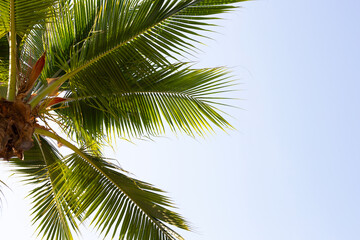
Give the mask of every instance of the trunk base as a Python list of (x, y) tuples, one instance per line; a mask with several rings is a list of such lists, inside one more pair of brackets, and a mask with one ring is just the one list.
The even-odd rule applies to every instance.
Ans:
[(32, 115), (30, 105), (26, 104), (21, 101), (17, 100), (14, 102), (10, 102), (4, 99), (0, 99), (0, 158), (7, 160), (13, 157), (17, 157), (23, 160), (23, 152), (30, 149), (33, 145), (33, 141), (32, 136), (34, 132), (36, 120), (35, 121), (35, 116)]

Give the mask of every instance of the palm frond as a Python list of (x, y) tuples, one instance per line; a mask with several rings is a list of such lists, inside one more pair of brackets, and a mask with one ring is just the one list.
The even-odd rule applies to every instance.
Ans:
[(39, 224), (38, 229), (37, 229), (44, 239), (70, 240), (73, 239), (73, 235), (72, 231), (76, 232), (78, 228), (72, 207), (69, 205), (67, 200), (60, 194), (60, 190), (65, 183), (67, 168), (61, 161), (61, 157), (53, 145), (45, 139), (41, 137), (37, 138), (35, 146), (31, 150), (26, 152), (24, 156), (24, 161), (18, 160), (11, 161), (16, 165), (16, 171), (25, 177), (24, 180), (26, 183), (36, 185), (29, 195), (31, 197), (33, 206), (32, 211), (33, 219), (33, 223)]
[[(206, 16), (210, 19), (216, 14), (224, 12), (232, 8), (229, 4), (235, 1), (199, 1), (194, 0), (172, 1), (153, 1), (149, 0), (143, 1), (96, 1), (87, 0), (96, 6), (79, 12), (86, 19), (94, 20), (89, 24), (73, 24), (72, 20), (77, 18), (71, 15), (76, 11), (66, 11), (66, 14), (57, 14), (47, 30), (48, 34), (46, 44), (56, 56), (50, 52), (49, 56), (54, 65), (61, 69), (51, 71), (56, 75), (62, 72), (67, 72), (59, 81), (64, 82), (85, 69), (89, 71), (111, 71), (115, 62), (120, 63), (122, 68), (137, 65), (140, 71), (151, 71), (154, 64), (158, 65), (169, 64), (169, 58), (175, 58), (179, 54), (186, 53), (193, 48), (194, 37), (202, 35), (198, 31), (207, 30), (210, 24), (201, 19), (196, 19), (197, 16)], [(79, 38), (74, 38), (72, 29), (77, 25), (87, 27), (81, 28)], [(40, 93), (32, 102), (37, 102), (44, 95)], [(77, 9), (78, 1), (74, 1), (72, 9)], [(72, 44), (62, 44), (73, 40)], [(213, 8), (217, 11), (208, 11)], [(47, 77), (51, 76), (50, 70)], [(192, 11), (186, 9), (197, 9)]]
[(86, 153), (86, 160), (75, 153), (66, 160), (72, 172), (69, 182), (75, 185), (70, 189), (77, 189), (76, 191), (81, 193), (79, 197), (81, 204), (81, 210), (86, 212), (85, 218), (93, 218), (92, 222), (99, 231), (105, 235), (112, 234), (113, 237), (117, 236), (121, 239), (151, 239), (155, 240), (160, 239), (183, 239), (163, 223), (167, 223), (181, 228), (188, 229), (187, 225), (183, 219), (176, 213), (166, 208), (172, 206), (172, 202), (167, 198), (160, 194), (163, 192), (147, 183), (128, 177), (115, 165), (101, 158), (92, 156)]
[(89, 218), (93, 218), (92, 222), (98, 230), (105, 235), (113, 234), (111, 235), (120, 239), (155, 240), (177, 240), (183, 239), (166, 225), (169, 224), (184, 229), (189, 229), (188, 225), (184, 219), (178, 214), (168, 208), (173, 207), (173, 203), (167, 197), (163, 196), (163, 191), (149, 184), (127, 176), (121, 168), (114, 164), (98, 156), (93, 156), (88, 152), (79, 149), (66, 140), (55, 134), (43, 129), (36, 129), (37, 133), (51, 138), (60, 142), (75, 152), (64, 161), (71, 171), (67, 178), (67, 184), (61, 193), (70, 203), (79, 207), (76, 211), (78, 215), (84, 214), (83, 220)]
[[(131, 73), (126, 73), (126, 82), (122, 83), (120, 79), (113, 80), (112, 76), (103, 75), (104, 79), (94, 79), (99, 83), (87, 86), (87, 78), (94, 77), (90, 71), (83, 72), (74, 82), (73, 88), (77, 91), (68, 96), (71, 100), (58, 110), (60, 121), (68, 133), (75, 135), (79, 141), (83, 139), (84, 133), (81, 129), (85, 129), (89, 139), (101, 139), (103, 133), (111, 137), (115, 131), (122, 138), (140, 137), (163, 134), (167, 125), (174, 132), (180, 131), (190, 135), (202, 135), (208, 132), (212, 132), (214, 126), (223, 129), (232, 127), (225, 118), (220, 115), (221, 111), (217, 109), (214, 100), (220, 100), (219, 93), (226, 92), (234, 83), (230, 80), (226, 70), (222, 68), (206, 69), (193, 69), (185, 64), (179, 64), (161, 68), (140, 78), (139, 76), (133, 77)], [(116, 70), (110, 74), (116, 76)], [(126, 89), (122, 86), (127, 83)], [(105, 79), (110, 79), (107, 84)]]
[[(186, 0), (178, 1), (168, 1), (162, 0), (158, 1), (146, 0), (144, 1), (105, 1), (94, 24), (94, 37), (85, 42), (82, 50), (79, 55), (80, 64), (89, 67), (109, 55), (114, 54), (125, 57), (134, 56), (144, 56), (136, 62), (141, 62), (145, 60), (159, 64), (167, 62), (167, 58), (172, 57), (182, 52), (186, 52), (189, 48), (193, 48), (192, 43), (197, 41), (193, 38), (201, 35), (201, 31), (207, 30), (212, 24), (205, 22), (202, 18), (201, 22), (193, 17), (208, 15), (211, 20), (212, 15), (222, 13), (234, 7), (228, 3), (241, 2), (241, 0), (219, 1)], [(77, 66), (70, 66), (72, 69)]]
[(10, 13), (10, 6), (12, 1), (15, 7), (15, 29), (18, 35), (22, 35), (26, 34), (32, 29), (39, 24), (43, 24), (48, 17), (50, 17), (51, 13), (50, 9), (54, 7), (59, 0), (36, 0), (32, 1), (24, 0), (2, 0), (0, 3), (0, 38), (10, 31), (10, 24), (11, 20)]

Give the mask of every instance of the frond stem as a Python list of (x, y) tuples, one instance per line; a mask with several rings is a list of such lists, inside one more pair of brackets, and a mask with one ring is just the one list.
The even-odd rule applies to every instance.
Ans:
[[(91, 159), (78, 148), (74, 145), (56, 134), (42, 128), (35, 128), (35, 133), (38, 134), (49, 137), (61, 143), (70, 149), (77, 154), (82, 158), (95, 169), (98, 171), (110, 181), (115, 186), (119, 189), (130, 199), (135, 203), (137, 207), (143, 211), (151, 221), (161, 229), (163, 229), (166, 234), (171, 237), (171, 236), (167, 229), (165, 229), (164, 230), (164, 226), (157, 221), (151, 216), (146, 213), (130, 196), (126, 194), (118, 184), (111, 180), (111, 178), (101, 169), (92, 162)], [(175, 231), (174, 234), (176, 234)]]
[(58, 195), (58, 194), (55, 189), (56, 189), (55, 185), (54, 184), (54, 180), (51, 173), (51, 163), (49, 163), (49, 162), (39, 140), (37, 136), (35, 136), (35, 138), (38, 144), (42, 155), (48, 170), (48, 179), (51, 185), (51, 187), (54, 191), (55, 194), (53, 195), (55, 204), (60, 216), (60, 221), (61, 221), (63, 226), (66, 226), (66, 234), (69, 239), (72, 239), (71, 233), (64, 215), (63, 211), (59, 202), (60, 202)]
[(187, 4), (177, 11), (172, 12), (166, 17), (160, 21), (144, 29), (140, 32), (136, 34), (128, 39), (120, 43), (108, 50), (90, 60), (81, 66), (66, 74), (61, 77), (56, 81), (52, 84), (40, 91), (38, 95), (33, 98), (29, 103), (30, 104), (32, 109), (44, 98), (57, 88), (60, 85), (75, 75), (79, 72), (96, 62), (103, 58), (105, 56), (113, 52), (123, 46), (134, 40), (152, 29), (157, 26), (160, 25), (167, 20), (180, 12), (186, 8), (199, 2), (201, 0), (196, 0), (198, 1), (191, 2)]
[(16, 100), (15, 99), (16, 94), (17, 76), (17, 54), (16, 37), (15, 16), (15, 0), (10, 0), (10, 21), (9, 42), (9, 78), (7, 96), (7, 100), (12, 101)]
[(83, 66), (71, 72), (64, 75), (41, 90), (38, 95), (37, 95), (29, 101), (29, 103), (32, 109), (37, 106), (38, 103), (48, 95), (54, 91), (55, 90), (67, 80), (69, 79), (85, 68), (87, 66)]

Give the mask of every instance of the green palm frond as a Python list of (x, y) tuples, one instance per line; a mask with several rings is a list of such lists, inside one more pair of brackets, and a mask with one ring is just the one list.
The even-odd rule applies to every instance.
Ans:
[(168, 208), (173, 206), (172, 202), (166, 197), (162, 195), (162, 191), (147, 183), (129, 177), (117, 166), (99, 157), (93, 156), (80, 150), (60, 162), (61, 157), (54, 147), (45, 138), (40, 138), (35, 147), (26, 153), (24, 161), (13, 161), (17, 171), (26, 177), (25, 182), (38, 185), (30, 194), (34, 205), (33, 209), (34, 223), (40, 223), (38, 230), (46, 239), (73, 239), (71, 231), (77, 231), (77, 218), (81, 221), (91, 218), (95, 227), (106, 235), (111, 234), (122, 239), (183, 239), (178, 235), (165, 224), (169, 224), (188, 230), (188, 226), (182, 217)]
[(189, 230), (188, 223), (178, 214), (168, 208), (173, 208), (173, 203), (167, 197), (163, 196), (163, 191), (149, 184), (127, 176), (124, 171), (115, 164), (98, 156), (94, 156), (90, 153), (79, 149), (66, 140), (55, 134), (43, 129), (36, 129), (37, 133), (47, 136), (55, 140), (60, 142), (75, 152), (64, 161), (70, 170), (66, 180), (67, 184), (62, 190), (61, 194), (68, 202), (72, 206), (78, 206), (75, 211), (77, 215), (83, 215), (82, 220), (91, 218), (93, 223), (98, 230), (105, 235), (112, 234), (112, 237), (116, 237), (120, 239), (155, 240), (178, 240), (183, 238), (166, 225), (169, 224), (184, 229)]
[[(191, 135), (195, 132), (201, 135), (204, 129), (211, 129), (208, 123), (214, 123), (222, 128), (228, 124), (208, 102), (204, 104), (205, 99), (195, 102), (193, 98), (179, 98), (179, 94), (171, 94), (148, 95), (137, 100), (139, 94), (134, 97), (123, 97), (128, 93), (141, 93), (150, 91), (140, 87), (134, 89), (134, 85), (145, 84), (136, 82), (157, 70), (163, 65), (169, 65), (167, 58), (172, 56), (191, 47), (191, 35), (198, 36), (199, 30), (204, 30), (209, 24), (196, 16), (205, 16), (209, 19), (214, 18), (213, 14), (224, 12), (234, 7), (226, 4), (236, 1), (190, 1), (166, 2), (141, 1), (131, 4), (126, 1), (75, 1), (63, 13), (56, 15), (52, 24), (48, 25), (47, 34), (44, 38), (48, 47), (47, 60), (55, 64), (48, 64), (45, 76), (57, 75), (66, 71), (73, 75), (69, 85), (63, 85), (63, 89), (69, 91), (71, 96), (96, 96), (96, 99), (84, 101), (71, 110), (65, 110), (66, 114), (81, 115), (71, 129), (79, 135), (77, 139), (98, 139), (103, 136), (104, 131), (109, 133), (116, 127), (119, 134), (135, 135), (137, 136), (158, 134), (163, 132), (163, 121), (158, 112), (163, 114), (173, 130), (179, 129)], [(144, 110), (139, 114), (138, 102), (143, 102), (154, 110), (151, 114), (157, 116), (151, 118), (156, 121), (151, 121), (149, 117), (144, 116)], [(199, 108), (203, 113), (187, 118), (183, 116), (186, 112), (195, 113)], [(31, 43), (36, 42), (37, 49), (42, 47), (41, 38), (35, 36)], [(126, 103), (109, 105), (109, 100), (115, 103), (124, 100), (137, 103)], [(90, 121), (86, 116), (93, 111), (97, 112)], [(99, 97), (99, 93), (110, 93), (111, 97)], [(160, 88), (151, 90), (161, 93), (169, 93)], [(172, 108), (171, 103), (176, 103), (175, 109), (168, 109), (167, 104)], [(86, 94), (78, 94), (81, 83), (80, 91), (84, 90)], [(89, 127), (84, 131), (80, 129), (85, 125)], [(115, 90), (118, 97), (112, 97)], [(44, 48), (36, 54), (40, 55)], [(87, 71), (79, 71), (85, 67)], [(144, 19), (153, 19), (145, 22)], [(90, 20), (89, 24), (84, 19)], [(135, 106), (132, 110), (129, 106)], [(87, 8), (83, 6), (92, 6)]]
[(23, 35), (29, 32), (32, 28), (38, 24), (43, 23), (46, 18), (50, 17), (51, 13), (50, 9), (54, 7), (58, 1), (56, 0), (36, 0), (32, 1), (24, 0), (0, 0), (0, 38), (10, 31), (10, 24), (11, 20), (10, 13), (10, 7), (12, 2), (15, 7), (15, 27), (16, 31), (19, 35)]
[(24, 176), (24, 180), (26, 183), (35, 184), (36, 186), (29, 194), (32, 200), (33, 207), (32, 212), (34, 224), (38, 224), (38, 231), (45, 239), (58, 240), (69, 240), (73, 239), (72, 235), (74, 230), (76, 232), (78, 228), (75, 217), (73, 213), (73, 208), (60, 192), (60, 189), (65, 185), (66, 176), (68, 171), (66, 165), (61, 161), (62, 157), (53, 145), (42, 137), (41, 137), (36, 140), (36, 144), (31, 150), (26, 152), (24, 156), (24, 161), (18, 160), (12, 162), (16, 165), (16, 171)]
[[(210, 20), (213, 14), (219, 14), (234, 7), (226, 4), (240, 1), (211, 1), (193, 0), (171, 1), (159, 0), (161, 1), (144, 0), (146, 1), (107, 1), (102, 7), (94, 24), (94, 37), (85, 42), (82, 50), (79, 54), (80, 63), (89, 67), (102, 59), (114, 54), (125, 57), (132, 56), (144, 56), (138, 60), (146, 60), (156, 63), (164, 63), (168, 57), (174, 57), (177, 53), (186, 52), (192, 45), (196, 41), (193, 37), (201, 36), (200, 32), (206, 30), (211, 24), (203, 21), (199, 21), (193, 18), (199, 15), (208, 15)], [(210, 9), (217, 9), (211, 13)], [(196, 11), (191, 11), (191, 9), (196, 9)], [(69, 66), (73, 68), (77, 66)]]
[[(118, 136), (125, 137), (139, 137), (163, 134), (167, 125), (174, 132), (180, 131), (192, 135), (202, 135), (208, 132), (212, 132), (214, 126), (224, 129), (231, 126), (216, 107), (215, 100), (220, 101), (219, 93), (228, 91), (234, 83), (230, 80), (226, 69), (221, 68), (193, 69), (185, 64), (178, 64), (161, 68), (140, 78), (132, 76), (131, 72), (126, 74), (126, 81), (114, 79), (104, 73), (104, 79), (94, 79), (97, 84), (87, 86), (87, 79), (94, 77), (91, 72), (87, 71), (81, 74), (79, 78), (75, 79), (73, 87), (77, 91), (67, 97), (73, 99), (62, 108), (57, 111), (61, 117), (60, 121), (68, 133), (74, 133), (79, 141), (85, 133), (80, 129), (85, 129), (89, 139), (100, 139), (105, 131), (107, 136), (111, 136), (113, 132), (117, 132)], [(115, 76), (118, 69), (114, 69)]]
[(172, 202), (167, 198), (161, 195), (162, 191), (144, 182), (128, 177), (115, 165), (98, 157), (87, 154), (85, 159), (74, 153), (66, 160), (72, 172), (69, 182), (75, 185), (71, 188), (81, 193), (79, 197), (81, 204), (81, 210), (86, 212), (85, 218), (93, 218), (92, 222), (98, 230), (106, 235), (110, 233), (113, 237), (117, 236), (121, 239), (151, 239), (155, 240), (160, 239), (182, 239), (181, 237), (164, 224), (167, 223), (184, 229), (188, 229), (187, 224), (178, 214), (166, 208), (172, 206)]
[[(47, 31), (49, 35), (48, 47), (56, 56), (49, 54), (49, 58), (54, 61), (54, 65), (68, 73), (58, 81), (63, 82), (84, 70), (89, 71), (111, 71), (114, 62), (121, 63), (125, 67), (137, 64), (142, 71), (151, 71), (153, 64), (161, 65), (169, 63), (169, 58), (176, 58), (176, 54), (187, 53), (187, 48), (192, 48), (193, 37), (201, 36), (199, 31), (207, 29), (210, 24), (201, 19), (196, 19), (197, 16), (206, 16), (210, 19), (214, 18), (213, 14), (222, 13), (233, 7), (227, 5), (235, 1), (197, 1), (193, 0), (173, 1), (147, 1), (96, 1), (100, 7), (92, 9), (89, 8), (89, 12), (80, 12), (85, 16), (95, 16), (94, 22), (85, 26), (92, 26), (86, 37), (82, 30), (79, 30), (83, 39), (71, 36), (73, 25), (68, 32), (67, 22), (76, 17), (71, 17), (71, 11), (66, 11), (67, 14), (59, 14), (55, 16)], [(59, 71), (54, 69), (47, 73), (48, 78)], [(45, 95), (41, 94), (32, 101), (36, 102)], [(191, 8), (198, 9), (195, 11), (186, 12)], [(73, 45), (61, 43), (73, 41)], [(217, 8), (215, 12), (208, 11), (213, 8)], [(75, 7), (78, 1), (74, 1)], [(97, 11), (95, 15), (92, 11)]]

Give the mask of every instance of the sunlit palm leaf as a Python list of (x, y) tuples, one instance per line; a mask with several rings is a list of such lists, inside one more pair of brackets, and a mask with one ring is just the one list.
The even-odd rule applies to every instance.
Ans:
[[(190, 135), (196, 134), (201, 135), (212, 131), (212, 127), (227, 128), (232, 126), (220, 115), (213, 102), (217, 97), (219, 92), (227, 91), (233, 83), (228, 78), (226, 70), (221, 68), (207, 69), (192, 69), (183, 64), (161, 68), (140, 78), (133, 78), (128, 72), (126, 76), (127, 82), (121, 83), (121, 79), (112, 81), (112, 78), (104, 73), (104, 77), (110, 79), (109, 84), (100, 78), (99, 83), (88, 87), (86, 79), (93, 76), (91, 72), (85, 71), (74, 83), (75, 94), (68, 96), (73, 100), (65, 105), (67, 107), (57, 110), (61, 117), (61, 121), (66, 128), (68, 133), (75, 133), (80, 140), (84, 132), (80, 129), (85, 128), (91, 139), (99, 139), (105, 131), (109, 137), (114, 130), (120, 137), (139, 137), (163, 134), (166, 126), (170, 126), (171, 130), (184, 132)], [(128, 84), (126, 88), (122, 88), (124, 84)]]
[(121, 239), (154, 240), (161, 239), (165, 240), (172, 239), (183, 239), (164, 224), (167, 223), (185, 229), (189, 229), (183, 218), (176, 213), (166, 208), (173, 206), (172, 203), (168, 198), (161, 195), (162, 191), (144, 182), (128, 177), (115, 165), (98, 157), (83, 153), (84, 158), (78, 155), (74, 154), (68, 158), (67, 162), (72, 172), (69, 182), (73, 184), (73, 188), (78, 192), (82, 211), (86, 212), (85, 218), (93, 218), (93, 222), (98, 229), (107, 236), (110, 232), (114, 238), (116, 236)]
[[(55, 67), (46, 74), (48, 78), (57, 72), (56, 67), (60, 67), (68, 72), (74, 73), (86, 68), (102, 69), (107, 70), (108, 62), (112, 62), (115, 54), (125, 68), (129, 65), (137, 64), (144, 69), (151, 69), (152, 63), (161, 64), (168, 62), (168, 58), (173, 58), (179, 54), (186, 52), (192, 47), (193, 38), (200, 35), (199, 30), (206, 30), (209, 24), (195, 17), (207, 15), (209, 19), (214, 18), (213, 14), (226, 11), (230, 8), (227, 4), (235, 1), (197, 1), (191, 0), (175, 1), (104, 1), (87, 0), (85, 4), (94, 7), (80, 8), (82, 1), (74, 1), (73, 5), (68, 12), (65, 7), (64, 13), (58, 14), (47, 27), (46, 44), (49, 51), (48, 57)], [(212, 12), (208, 10), (213, 8), (218, 9)], [(198, 9), (190, 12), (190, 8)]]
[(18, 160), (14, 161), (17, 167), (16, 170), (20, 173), (25, 176), (25, 182), (33, 184), (36, 186), (30, 193), (33, 202), (33, 222), (39, 224), (38, 228), (39, 234), (43, 235), (45, 239), (54, 240), (69, 240), (73, 239), (72, 234), (72, 230), (77, 230), (77, 225), (71, 208), (65, 198), (59, 193), (60, 189), (65, 183), (67, 168), (61, 161), (61, 157), (56, 149), (48, 142), (43, 138), (39, 138), (36, 142), (35, 147), (25, 153), (24, 161)]
[(51, 12), (50, 9), (54, 7), (59, 0), (36, 0), (32, 1), (24, 0), (0, 0), (0, 38), (10, 31), (10, 2), (14, 1), (15, 9), (15, 28), (17, 33), (21, 35), (29, 32), (36, 24), (43, 23), (45, 19), (49, 17)]
[[(226, 4), (239, 1), (196, 1), (162, 2), (142, 1), (130, 3), (126, 1), (109, 1), (105, 2), (89, 0), (81, 5), (81, 1), (74, 1), (72, 10), (64, 9), (64, 13), (57, 16), (57, 20), (50, 24), (46, 37), (49, 48), (48, 60), (58, 64), (53, 68), (48, 67), (48, 74), (55, 74), (57, 65), (70, 72), (87, 67), (86, 71), (82, 71), (72, 78), (73, 88), (68, 90), (78, 92), (79, 80), (84, 83), (82, 88), (87, 87), (87, 95), (94, 95), (117, 91), (118, 94), (147, 91), (140, 88), (134, 90), (133, 85), (138, 83), (130, 82), (129, 79), (140, 79), (158, 69), (157, 65), (167, 63), (167, 58), (175, 55), (191, 46), (189, 36), (196, 36), (199, 29), (203, 29), (209, 24), (204, 22), (202, 17), (207, 16), (207, 19), (214, 18), (213, 14), (221, 13), (234, 7)], [(135, 135), (158, 134), (162, 128), (161, 117), (154, 126), (146, 124), (148, 118), (142, 117), (139, 121), (138, 106), (131, 109), (127, 106), (116, 109), (115, 104), (109, 107), (109, 98), (100, 100), (98, 96), (94, 105), (93, 101), (86, 101), (91, 106), (86, 106), (84, 101), (74, 112), (89, 112), (96, 109), (98, 114), (91, 120), (83, 118), (71, 129), (77, 133), (81, 133), (82, 138), (92, 139), (102, 135), (103, 130), (108, 133), (112, 131), (108, 126), (119, 126), (115, 130), (128, 135)], [(205, 115), (210, 116), (210, 120), (194, 119), (178, 116), (177, 112), (185, 114), (183, 110), (186, 105), (193, 110), (197, 109), (183, 102), (179, 103), (170, 98), (165, 104), (159, 105), (163, 101), (147, 104), (149, 108), (154, 105), (163, 106), (164, 116), (173, 116), (165, 118), (173, 129), (179, 128), (192, 135), (193, 130), (201, 135), (203, 131), (200, 125), (206, 125), (205, 129), (209, 129), (207, 121), (224, 126), (228, 123), (223, 119), (214, 121), (214, 114), (208, 114), (210, 107)], [(172, 111), (170, 115), (166, 106), (171, 103), (177, 103), (177, 109)], [(98, 124), (87, 124), (86, 132), (80, 130), (86, 121)], [(158, 97), (148, 95), (145, 99), (156, 101)], [(85, 8), (79, 8), (85, 4), (93, 7)], [(120, 123), (116, 118), (126, 119)], [(153, 91), (163, 92), (160, 88)], [(84, 19), (90, 20), (91, 24), (87, 23)], [(152, 21), (144, 21), (144, 19), (152, 19)], [(95, 135), (87, 135), (88, 131)], [(176, 94), (174, 99), (179, 99)], [(51, 53), (57, 53), (56, 57)], [(134, 123), (128, 125), (129, 121)], [(152, 108), (157, 111), (157, 107)]]
[[(87, 67), (112, 54), (116, 54), (121, 56), (132, 55), (142, 55), (149, 61), (157, 63), (164, 63), (168, 57), (172, 57), (177, 53), (187, 51), (187, 47), (192, 47), (191, 43), (195, 41), (193, 38), (200, 35), (199, 30), (206, 30), (208, 23), (203, 21), (198, 21), (192, 17), (200, 15), (209, 15), (209, 19), (215, 14), (221, 13), (233, 7), (226, 4), (240, 1), (208, 1), (196, 0), (166, 1), (162, 0), (158, 1), (144, 0), (146, 1), (108, 1), (104, 4), (94, 25), (95, 36), (85, 43), (79, 58)], [(191, 11), (191, 9), (196, 9), (196, 11)], [(216, 9), (212, 12), (208, 10)]]

